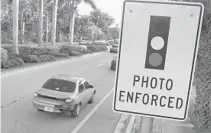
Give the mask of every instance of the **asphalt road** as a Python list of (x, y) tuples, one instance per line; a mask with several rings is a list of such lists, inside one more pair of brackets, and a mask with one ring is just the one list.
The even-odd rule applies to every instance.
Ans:
[[(113, 112), (112, 108), (112, 104), (113, 94), (112, 90), (114, 83), (115, 72), (109, 69), (112, 58), (114, 54), (106, 53), (100, 53), (93, 55), (89, 55), (75, 59), (59, 62), (61, 63), (56, 63), (35, 69), (27, 70), (27, 69), (21, 72), (16, 72), (9, 74), (2, 75), (1, 80), (1, 101), (2, 105), (1, 112), (1, 132), (4, 133), (77, 133), (112, 133), (115, 128), (118, 121), (121, 115)], [(87, 104), (81, 111), (79, 117), (75, 118), (68, 116), (43, 112), (38, 111), (33, 107), (32, 102), (33, 93), (40, 88), (43, 83), (49, 78), (54, 75), (63, 73), (70, 74), (80, 76), (86, 78), (90, 83), (96, 87), (97, 91), (94, 104)]]

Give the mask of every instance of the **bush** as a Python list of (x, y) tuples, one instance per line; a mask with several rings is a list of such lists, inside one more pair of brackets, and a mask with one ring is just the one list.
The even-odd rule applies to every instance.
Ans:
[(7, 62), (2, 65), (2, 67), (6, 69), (16, 67), (23, 66), (24, 65), (24, 61), (20, 58), (15, 58), (17, 59), (11, 59), (7, 61)]
[(41, 55), (37, 58), (39, 58), (39, 62), (46, 62), (55, 60), (55, 58), (53, 56), (49, 55)]
[(32, 51), (32, 48), (29, 46), (21, 46), (20, 45), (19, 50), (20, 55), (30, 55)]
[(75, 55), (74, 54), (73, 50), (74, 51), (82, 53), (87, 50), (87, 47), (83, 45), (62, 45), (59, 52), (61, 53), (65, 53), (71, 56)]
[(8, 57), (7, 50), (6, 50), (3, 48), (1, 48), (1, 64), (3, 64), (7, 62), (8, 61)]
[(100, 52), (108, 50), (107, 49), (107, 47), (102, 45), (98, 45), (92, 44), (91, 45), (87, 45), (88, 50), (91, 50), (93, 52)]
[(25, 55), (23, 56), (22, 57), (23, 61), (26, 63), (39, 63), (39, 57), (36, 55)]
[(85, 54), (91, 53), (93, 52), (89, 49), (85, 50), (82, 52)]
[(21, 55), (12, 53), (11, 55), (9, 52), (8, 57), (10, 59), (22, 58), (21, 57)]
[(49, 53), (49, 55), (54, 56), (56, 58), (65, 58), (69, 57), (69, 54), (64, 53), (60, 53), (52, 52), (53, 53)]
[(70, 56), (79, 56), (83, 54), (77, 51), (72, 51), (70, 54)]
[(14, 49), (13, 45), (3, 45), (5, 46), (1, 46), (6, 50), (7, 50), (8, 53), (14, 53)]
[(70, 46), (64, 45), (62, 45), (59, 51), (60, 53), (64, 53), (70, 55), (70, 54), (73, 50)]

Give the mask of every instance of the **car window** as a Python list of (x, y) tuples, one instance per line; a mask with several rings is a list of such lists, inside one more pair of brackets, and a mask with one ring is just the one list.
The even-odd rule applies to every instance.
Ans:
[(68, 92), (72, 93), (74, 92), (76, 87), (76, 83), (75, 82), (67, 81), (69, 80), (56, 79), (52, 79), (54, 78), (47, 80), (42, 87), (43, 88), (52, 90), (57, 91), (64, 92)]
[(88, 89), (89, 89), (90, 84), (86, 81), (84, 84), (85, 88)]
[(84, 90), (85, 89), (83, 84), (82, 84), (80, 85), (79, 86), (79, 93), (82, 93)]

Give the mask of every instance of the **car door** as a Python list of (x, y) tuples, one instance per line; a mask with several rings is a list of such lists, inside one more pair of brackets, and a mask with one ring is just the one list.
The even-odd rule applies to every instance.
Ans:
[(86, 103), (86, 96), (84, 84), (79, 84), (78, 92), (79, 94), (79, 98), (83, 105), (84, 104)]
[(88, 102), (91, 98), (93, 94), (93, 90), (94, 89), (90, 88), (90, 84), (86, 81), (84, 83), (87, 99)]

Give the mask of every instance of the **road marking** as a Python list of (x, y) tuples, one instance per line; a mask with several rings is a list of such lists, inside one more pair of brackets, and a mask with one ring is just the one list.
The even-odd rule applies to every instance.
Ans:
[(71, 133), (77, 133), (80, 129), (90, 118), (96, 111), (100, 106), (110, 95), (113, 91), (115, 89), (111, 89), (101, 101), (95, 106), (92, 110), (80, 123)]
[(103, 65), (104, 64), (101, 64), (97, 65), (97, 67), (99, 67)]

